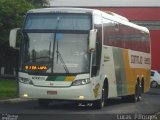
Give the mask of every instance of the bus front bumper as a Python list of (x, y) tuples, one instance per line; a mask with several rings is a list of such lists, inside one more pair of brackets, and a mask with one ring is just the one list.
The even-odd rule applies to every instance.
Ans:
[(90, 100), (94, 100), (98, 99), (98, 97), (94, 97), (94, 90), (92, 89), (91, 84), (81, 85), (77, 86), (63, 87), (41, 87), (27, 84), (21, 83), (19, 83), (19, 94), (21, 98), (29, 98), (46, 99), (54, 99), (52, 100), (56, 99), (59, 100), (57, 99), (64, 100), (83, 100), (81, 101)]

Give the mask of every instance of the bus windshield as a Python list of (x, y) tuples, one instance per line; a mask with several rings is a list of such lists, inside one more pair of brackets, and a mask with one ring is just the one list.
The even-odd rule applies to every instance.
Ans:
[(40, 72), (41, 73), (66, 73), (64, 74), (71, 73), (88, 73), (89, 71), (89, 62), (88, 43), (88, 39), (89, 31), (91, 28), (91, 15), (87, 14), (80, 14), (82, 13), (75, 14), (65, 13), (67, 14), (61, 13), (31, 13), (27, 14), (23, 29), (23, 35), (24, 37), (22, 47), (21, 67), (20, 66), (21, 69), (26, 71), (27, 72), (36, 73)]
[(84, 73), (89, 71), (89, 58), (88, 47), (88, 43), (87, 38), (88, 40), (88, 34), (81, 34), (61, 33), (26, 33), (25, 36), (25, 43), (23, 56), (23, 60), (22, 60), (24, 65), (23, 67), (26, 71), (30, 71), (50, 73)]

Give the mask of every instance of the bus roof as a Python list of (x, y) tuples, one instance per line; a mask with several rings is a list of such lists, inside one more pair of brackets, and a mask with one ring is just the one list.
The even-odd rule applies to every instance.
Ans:
[(59, 13), (57, 12), (64, 13), (89, 13), (87, 12), (92, 13), (95, 9), (80, 8), (73, 8), (61, 7), (57, 7), (55, 8), (47, 8), (33, 9), (29, 10), (28, 13), (49, 13), (56, 12)]
[(135, 24), (128, 21), (128, 19), (115, 13), (108, 11), (104, 12), (96, 9), (78, 8), (64, 7), (57, 7), (53, 8), (48, 8), (32, 9), (27, 12), (28, 13), (86, 13), (97, 14), (101, 15), (106, 18), (107, 18), (116, 22), (118, 22), (125, 25), (129, 26), (138, 30), (141, 30), (143, 32), (149, 33), (149, 30), (145, 27), (140, 26)]

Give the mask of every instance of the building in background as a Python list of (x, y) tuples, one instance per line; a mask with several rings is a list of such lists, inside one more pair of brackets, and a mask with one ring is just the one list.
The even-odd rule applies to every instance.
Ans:
[(125, 17), (131, 21), (137, 24), (147, 27), (150, 31), (151, 38), (152, 60), (152, 69), (154, 69), (160, 71), (160, 0), (117, 0), (51, 0), (50, 2), (50, 6), (53, 7), (57, 7), (61, 6), (66, 7), (78, 7), (93, 8), (105, 11), (111, 11), (121, 15)]

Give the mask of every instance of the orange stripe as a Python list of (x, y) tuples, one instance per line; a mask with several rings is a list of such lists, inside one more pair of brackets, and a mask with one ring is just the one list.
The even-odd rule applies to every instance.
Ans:
[(75, 78), (75, 76), (67, 76), (64, 81), (73, 81)]

